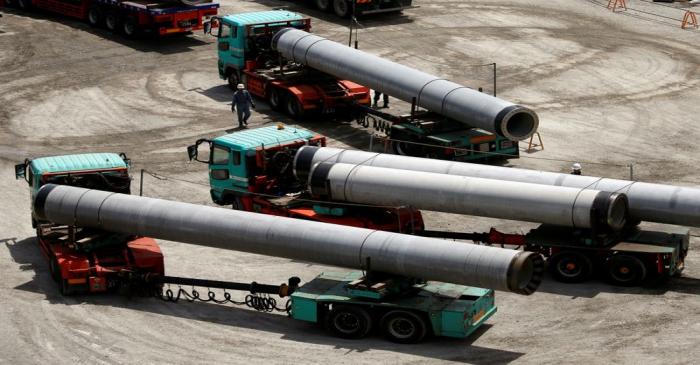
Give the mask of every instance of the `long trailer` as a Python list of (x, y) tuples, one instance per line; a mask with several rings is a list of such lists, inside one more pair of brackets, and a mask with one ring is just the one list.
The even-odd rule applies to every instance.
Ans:
[[(229, 87), (235, 90), (238, 83), (245, 84), (252, 95), (267, 101), (274, 110), (282, 111), (295, 118), (299, 119), (312, 114), (339, 114), (351, 112), (354, 105), (370, 105), (369, 89), (351, 81), (340, 79), (312, 68), (297, 64), (282, 57), (270, 47), (272, 38), (281, 28), (290, 27), (309, 30), (311, 26), (310, 19), (288, 11), (274, 10), (268, 11), (235, 14), (215, 18), (212, 24), (218, 25), (218, 31), (214, 34), (217, 39), (219, 77), (228, 81)], [(211, 33), (211, 27), (204, 31)]]
[(26, 11), (33, 9), (44, 10), (87, 21), (91, 26), (98, 27), (103, 26), (113, 32), (121, 32), (129, 37), (135, 37), (142, 33), (153, 33), (159, 35), (185, 33), (203, 29), (204, 23), (217, 14), (219, 5), (211, 0), (170, 0), (154, 2), (147, 0), (6, 0), (7, 5), (15, 5), (19, 8)]

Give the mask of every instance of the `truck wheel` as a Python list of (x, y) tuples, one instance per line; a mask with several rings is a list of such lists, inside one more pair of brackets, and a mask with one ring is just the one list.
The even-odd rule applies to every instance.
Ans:
[(288, 95), (286, 102), (286, 111), (292, 118), (297, 119), (301, 119), (304, 112), (303, 108), (297, 98), (293, 95)]
[(355, 306), (351, 306), (337, 305), (327, 314), (325, 322), (326, 328), (336, 336), (349, 339), (357, 339), (365, 337), (372, 330), (372, 320), (368, 312), (363, 308)]
[(325, 12), (330, 10), (330, 4), (331, 0), (316, 0), (314, 1), (316, 8), (318, 8), (320, 10)]
[(88, 24), (93, 27), (97, 27), (102, 23), (103, 19), (102, 13), (100, 9), (97, 5), (92, 5), (88, 11)]
[(333, 8), (334, 12), (338, 17), (345, 18), (350, 16), (351, 10), (351, 6), (347, 0), (333, 0)]
[(272, 109), (277, 111), (281, 109), (284, 102), (282, 92), (277, 88), (273, 87), (270, 89), (269, 102), (269, 103)]
[(407, 344), (417, 343), (423, 340), (427, 333), (427, 324), (421, 317), (411, 312), (399, 310), (389, 312), (381, 318), (380, 324), (386, 338), (393, 342)]
[(118, 30), (119, 24), (119, 20), (118, 15), (114, 12), (108, 12), (105, 17), (105, 27), (111, 32), (115, 32)]
[(122, 24), (122, 29), (125, 35), (129, 38), (134, 38), (138, 36), (139, 32), (138, 23), (136, 19), (132, 16), (127, 16), (129, 17), (126, 17)]
[(647, 277), (647, 270), (645, 265), (639, 258), (628, 255), (616, 255), (609, 258), (606, 264), (607, 268), (608, 278), (613, 284), (623, 286), (634, 286), (640, 284)]
[(62, 278), (60, 271), (60, 268), (58, 264), (57, 259), (56, 257), (51, 257), (49, 261), (49, 271), (51, 276), (54, 281), (58, 283), (61, 282)]
[(568, 283), (578, 283), (583, 282), (589, 279), (593, 271), (593, 266), (591, 261), (588, 257), (581, 253), (573, 251), (563, 251), (555, 254), (549, 259), (549, 269), (552, 276), (558, 281)]
[(76, 291), (75, 291), (73, 287), (69, 284), (67, 279), (62, 279), (60, 282), (60, 288), (59, 288), (61, 295), (65, 296), (69, 296), (75, 294)]
[(230, 70), (228, 74), (227, 79), (228, 85), (230, 89), (235, 91), (237, 90), (237, 86), (239, 83), (239, 78), (236, 72), (237, 71)]

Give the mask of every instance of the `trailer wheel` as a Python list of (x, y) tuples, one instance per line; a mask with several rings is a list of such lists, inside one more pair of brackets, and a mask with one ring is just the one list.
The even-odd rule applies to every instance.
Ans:
[(325, 325), (328, 330), (338, 337), (350, 339), (357, 339), (362, 338), (369, 334), (372, 328), (372, 320), (368, 312), (363, 308), (356, 306), (337, 305), (332, 308), (326, 316)]
[(134, 38), (138, 35), (139, 31), (138, 24), (136, 18), (132, 16), (127, 16), (124, 20), (122, 24), (122, 29), (125, 35), (130, 38)]
[(286, 111), (292, 118), (296, 119), (300, 119), (303, 115), (304, 111), (302, 105), (294, 95), (288, 95), (286, 102)]
[(606, 264), (607, 268), (608, 278), (613, 284), (623, 286), (634, 286), (640, 284), (647, 277), (647, 270), (645, 265), (639, 258), (629, 255), (616, 255), (609, 258)]
[(275, 87), (271, 87), (270, 89), (269, 102), (270, 105), (273, 110), (279, 110), (281, 109), (284, 102), (282, 93), (279, 89)]
[(102, 23), (103, 19), (102, 13), (100, 9), (97, 5), (93, 5), (89, 8), (88, 13), (88, 24), (93, 27), (97, 27)]
[(393, 342), (407, 344), (417, 343), (423, 340), (427, 333), (428, 326), (424, 319), (414, 313), (400, 310), (396, 310), (389, 312), (382, 317), (380, 324), (386, 338)]
[(119, 24), (119, 19), (118, 15), (114, 12), (108, 12), (105, 17), (105, 27), (111, 32), (115, 32), (118, 30)]
[(333, 0), (333, 8), (334, 12), (338, 17), (345, 18), (350, 16), (351, 8), (350, 3), (346, 0)]
[(589, 279), (593, 271), (593, 266), (591, 261), (588, 257), (581, 253), (573, 251), (562, 251), (553, 255), (549, 260), (549, 269), (552, 276), (558, 281), (568, 283), (578, 283), (583, 282)]
[(320, 10), (325, 12), (330, 10), (331, 6), (330, 7), (331, 0), (316, 0), (314, 1), (316, 8), (318, 8)]

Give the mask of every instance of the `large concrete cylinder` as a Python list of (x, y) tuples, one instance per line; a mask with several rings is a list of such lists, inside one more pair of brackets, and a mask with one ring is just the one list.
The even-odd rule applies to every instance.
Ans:
[(539, 121), (537, 114), (532, 110), (443, 79), (337, 43), (301, 30), (286, 28), (277, 33), (273, 38), (272, 47), (292, 61), (303, 64), (341, 78), (351, 80), (410, 103), (415, 98), (418, 105), (432, 111), (466, 124), (492, 132), (513, 140), (528, 139), (537, 129)]
[(700, 189), (696, 188), (587, 176), (477, 164), (420, 158), (334, 148), (322, 148), (307, 146), (298, 152), (295, 158), (295, 171), (302, 180), (306, 179), (312, 166), (317, 163), (327, 161), (426, 172), (537, 184), (624, 193), (627, 197), (629, 208), (629, 217), (631, 221), (646, 221), (696, 227), (700, 227)]
[(363, 268), (370, 258), (370, 269), (380, 272), (465, 285), (505, 290), (527, 295), (535, 291), (540, 283), (543, 263), (539, 255), (527, 252), (448, 241), (437, 239), (322, 223), (129, 195), (73, 187), (48, 184), (40, 189), (35, 199), (34, 212), (39, 219), (61, 224), (96, 228), (119, 233), (132, 234), (199, 245), (293, 259), (356, 269)]
[(626, 197), (622, 194), (576, 188), (560, 187), (459, 176), (340, 163), (325, 162), (314, 165), (309, 176), (309, 187), (312, 195), (338, 201), (387, 206), (410, 206), (421, 209), (478, 216), (508, 219), (603, 231), (616, 231), (625, 227), (627, 214)]

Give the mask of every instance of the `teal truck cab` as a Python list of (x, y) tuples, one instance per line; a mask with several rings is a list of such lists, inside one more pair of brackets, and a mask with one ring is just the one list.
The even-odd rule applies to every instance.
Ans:
[[(212, 200), (219, 205), (232, 205), (234, 209), (313, 220), (330, 223), (398, 232), (420, 232), (423, 228), (423, 222), (419, 211), (404, 207), (391, 208), (340, 204), (331, 202), (311, 201), (307, 193), (307, 181), (300, 181), (294, 176), (292, 165), (297, 149), (305, 145), (325, 146), (326, 141), (325, 137), (309, 130), (294, 126), (279, 125), (236, 132), (212, 139), (199, 139), (195, 144), (188, 147), (189, 158), (207, 164), (209, 168), (210, 191)], [(208, 150), (200, 154), (199, 148), (204, 143)]]
[(42, 252), (49, 262), (50, 273), (64, 295), (89, 292), (104, 292), (109, 290), (122, 288), (123, 276), (133, 273), (144, 273), (163, 274), (163, 256), (159, 247), (153, 239), (112, 233), (72, 226), (63, 226), (37, 220), (33, 210), (35, 197), (39, 189), (46, 184), (66, 185), (130, 194), (130, 178), (128, 170), (129, 161), (124, 154), (106, 153), (81, 154), (45, 157), (29, 160), (15, 166), (16, 179), (25, 179), (29, 186), (32, 205), (32, 226), (37, 229), (37, 239)]
[[(281, 57), (271, 46), (272, 36), (283, 28), (292, 27), (308, 31), (311, 27), (310, 19), (289, 11), (274, 10), (267, 11), (235, 14), (214, 18), (214, 23), (218, 24), (217, 39), (219, 77), (228, 81), (229, 86), (234, 90), (239, 83), (245, 84), (251, 94), (268, 102), (273, 109), (285, 112), (295, 118), (300, 118), (311, 113), (322, 114), (335, 113), (350, 109), (354, 105), (370, 105), (369, 89), (353, 82), (339, 79), (308, 67), (296, 64)], [(211, 27), (206, 27), (205, 32), (211, 33)]]

